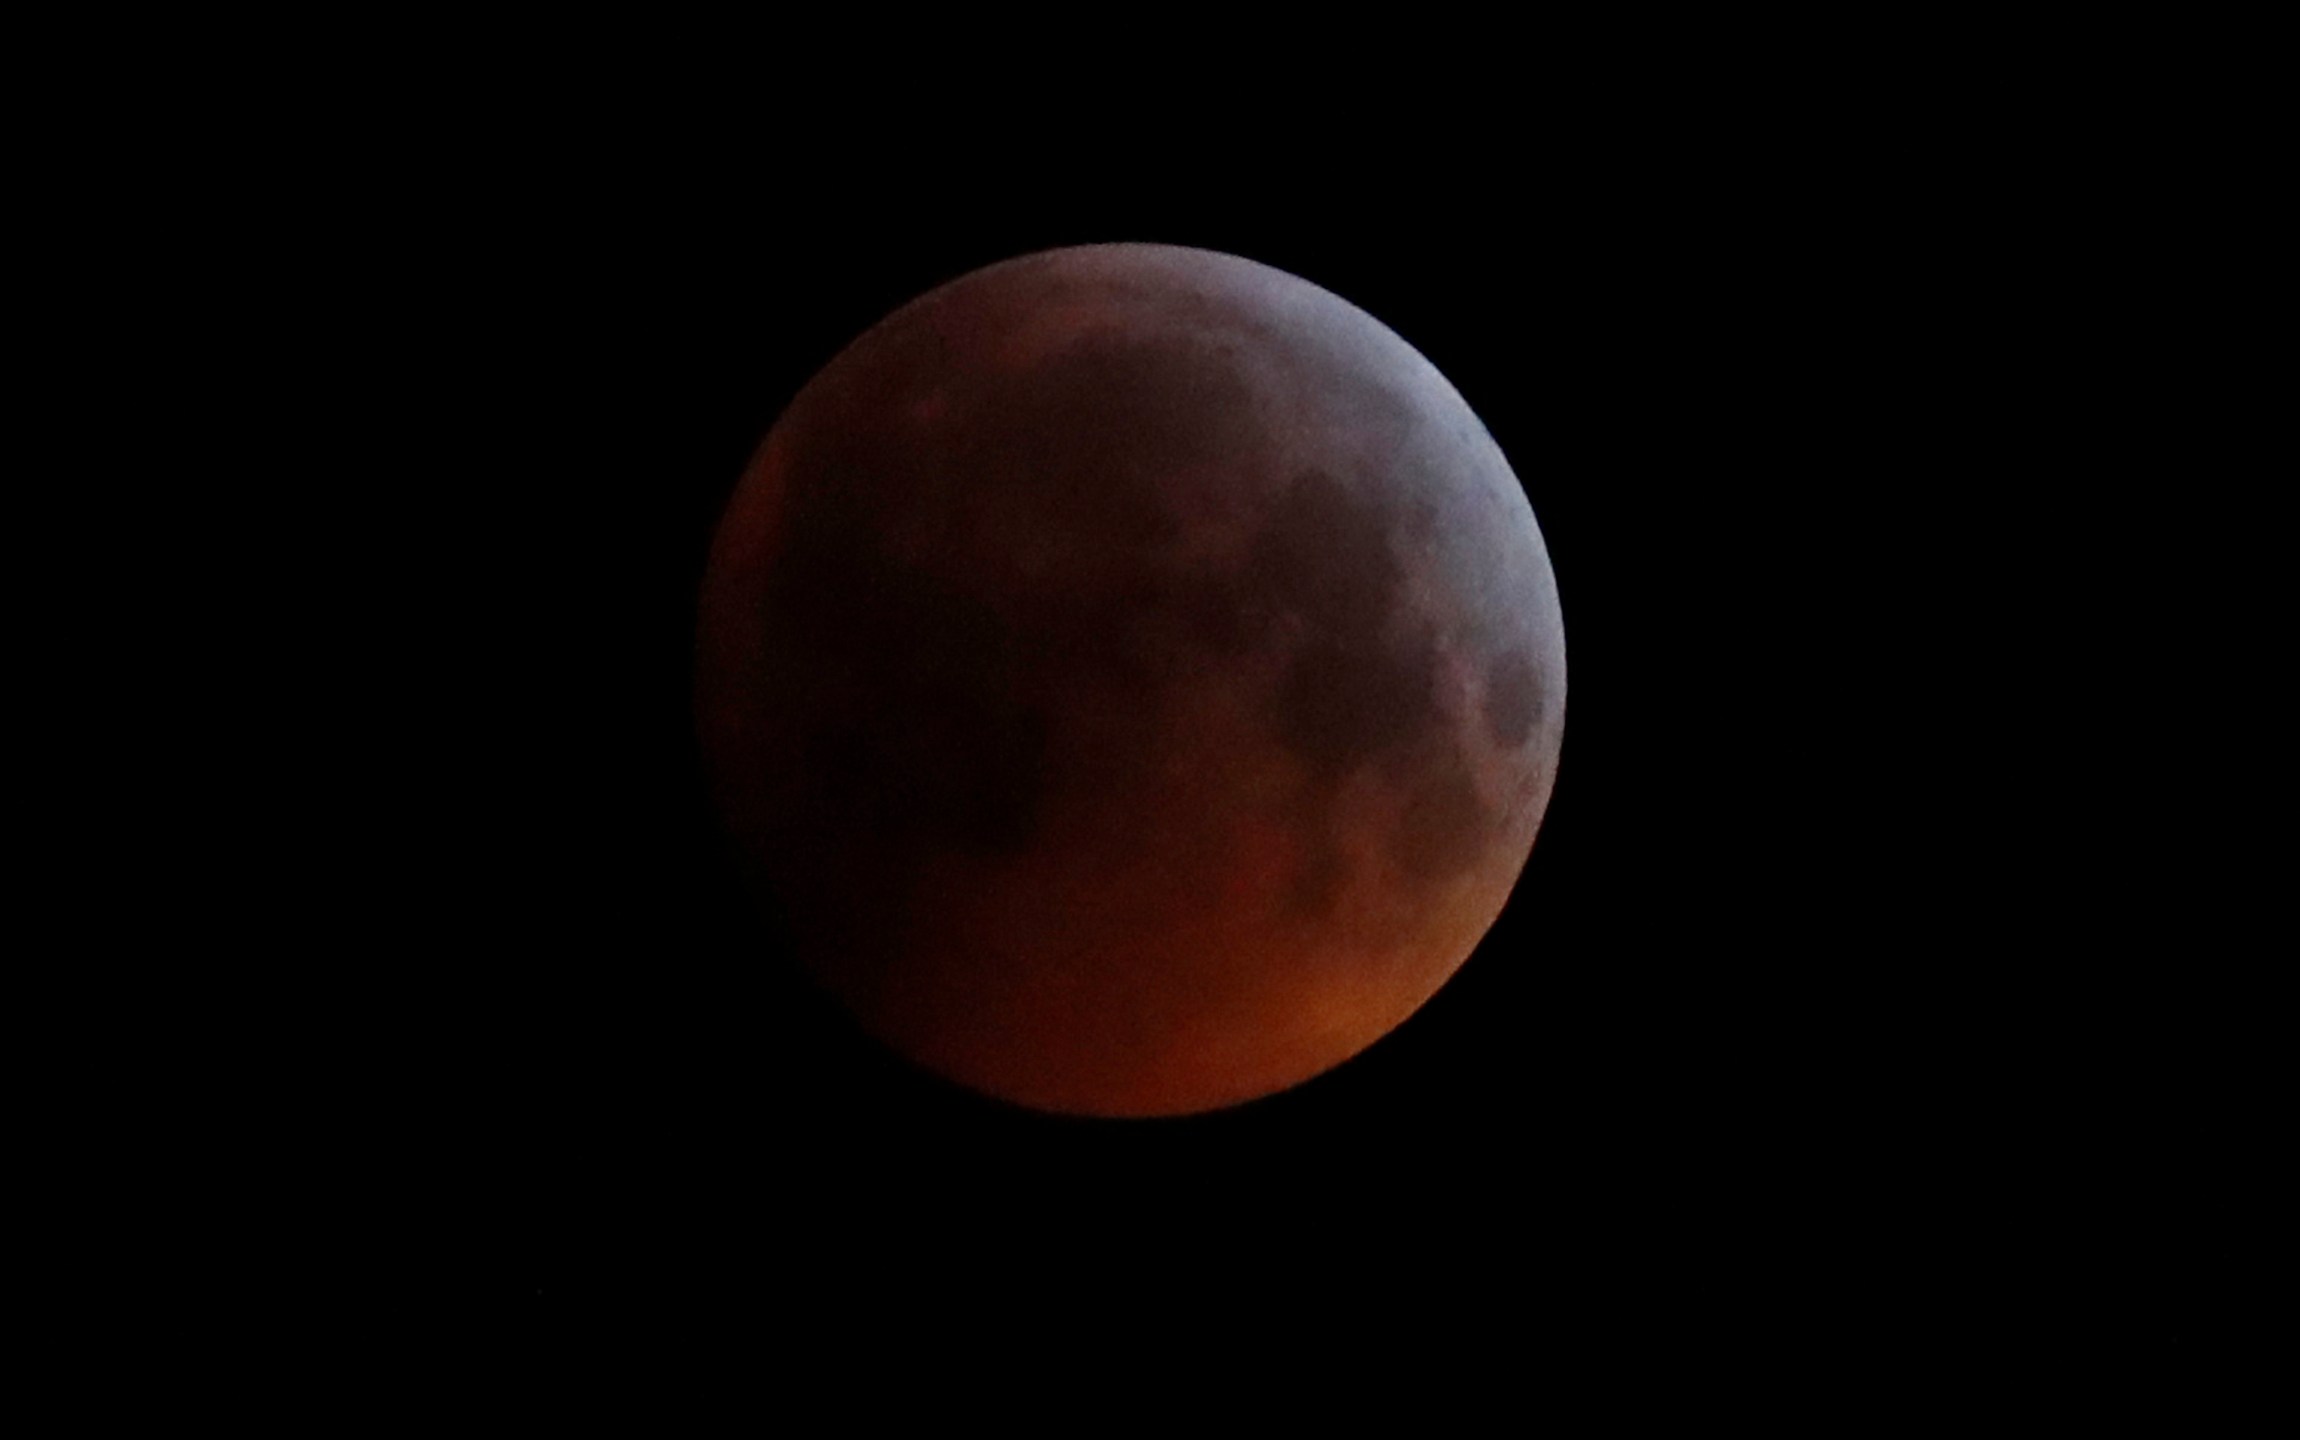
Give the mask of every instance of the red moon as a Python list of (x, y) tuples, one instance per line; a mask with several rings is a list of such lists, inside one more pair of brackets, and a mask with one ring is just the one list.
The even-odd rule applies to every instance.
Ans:
[(852, 344), (799, 393), (749, 464), (716, 533), (700, 607), (697, 713), (716, 800), (751, 879), (771, 897), (806, 965), (871, 1033), (920, 1066), (1032, 1109), (1106, 1116), (1180, 1115), (1232, 1105), (1295, 1085), (1354, 1055), (1409, 1017), (1457, 970), (1489, 928), (1521, 872), (1552, 789), (1564, 720), (1564, 642), (1554, 576), (1531, 507), (1499, 448), (1452, 385), (1396, 334), (1331, 292), (1237, 256), (1148, 244), (1055, 250), (989, 266), (909, 303)]

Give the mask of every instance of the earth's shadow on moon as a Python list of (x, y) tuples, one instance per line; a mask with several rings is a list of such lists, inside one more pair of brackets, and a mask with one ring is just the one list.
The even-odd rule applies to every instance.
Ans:
[(853, 345), (795, 400), (758, 454), (722, 525), (705, 596), (698, 698), (717, 797), (747, 868), (798, 954), (871, 1032), (935, 1072), (1035, 1108), (1103, 1114), (1188, 1114), (1279, 1090), (1354, 1054), (1412, 1012), (1458, 965), (1514, 884), (1554, 778), (1564, 707), (1562, 630), (1547, 555), (1508, 463), (1456, 394), (1394, 334), (1316, 287), (1234, 258), (1161, 247), (1092, 247), (998, 265), (915, 301)]

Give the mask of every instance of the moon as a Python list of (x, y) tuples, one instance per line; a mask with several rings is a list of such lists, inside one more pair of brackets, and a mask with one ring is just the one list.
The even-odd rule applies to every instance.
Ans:
[(1405, 1020), (1458, 970), (1496, 918), (1526, 862), (1557, 772), (1566, 694), (1563, 633), (1554, 574), (1526, 494), (1491, 435), (1434, 366), (1373, 317), (1310, 282), (1237, 256), (1152, 244), (1050, 250), (989, 266), (910, 302), (853, 343), (799, 393), (749, 463), (716, 531), (700, 602), (696, 707), (710, 783), (739, 860), (812, 973), (872, 1035), (933, 1073), (1031, 1109), (1097, 1116), (1180, 1115), (1231, 1106), (1293, 1086), (1355, 1055)]

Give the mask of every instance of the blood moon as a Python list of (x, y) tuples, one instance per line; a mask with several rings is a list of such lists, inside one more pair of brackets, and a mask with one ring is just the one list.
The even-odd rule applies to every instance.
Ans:
[(1237, 256), (1158, 245), (1053, 250), (990, 266), (909, 303), (853, 343), (799, 393), (749, 465), (717, 531), (701, 603), (697, 709), (712, 785), (738, 851), (811, 970), (872, 1034), (935, 1073), (1030, 1108), (1108, 1116), (1180, 1115), (1291, 1087), (1353, 1055), (1403, 1021), (1455, 972), (1491, 924), (1522, 868), (1551, 790), (1563, 723), (1564, 645), (1554, 577), (1533, 513), (1498, 446), (1440, 373), (1394, 333), (1331, 292)]

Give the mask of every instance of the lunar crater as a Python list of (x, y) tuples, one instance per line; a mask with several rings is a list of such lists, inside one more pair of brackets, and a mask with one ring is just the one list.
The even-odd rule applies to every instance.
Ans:
[(1507, 653), (1494, 663), (1482, 707), (1489, 732), (1497, 745), (1511, 749), (1524, 745), (1533, 735), (1544, 711), (1539, 681), (1531, 655), (1521, 649)]

